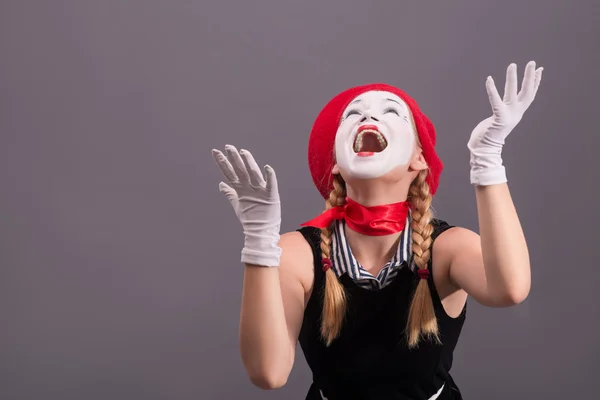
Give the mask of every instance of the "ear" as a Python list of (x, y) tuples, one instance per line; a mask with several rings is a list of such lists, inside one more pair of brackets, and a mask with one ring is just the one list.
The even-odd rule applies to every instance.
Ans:
[(334, 175), (336, 175), (340, 173), (339, 168), (336, 162), (332, 168), (331, 173)]
[(428, 168), (428, 166), (424, 156), (421, 150), (419, 150), (418, 154), (415, 156), (409, 166), (409, 170), (412, 171), (419, 171), (424, 170)]

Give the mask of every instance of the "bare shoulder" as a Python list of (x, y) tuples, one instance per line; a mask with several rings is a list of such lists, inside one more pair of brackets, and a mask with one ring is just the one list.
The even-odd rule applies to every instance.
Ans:
[(279, 245), (282, 250), (280, 269), (283, 278), (285, 276), (298, 280), (302, 285), (307, 296), (311, 292), (314, 280), (314, 267), (313, 254), (311, 246), (300, 232), (296, 231), (292, 231), (282, 234), (280, 237)]
[(434, 242), (433, 247), (435, 253), (435, 257), (447, 262), (442, 263), (449, 266), (452, 261), (458, 254), (462, 254), (473, 251), (477, 252), (480, 248), (480, 238), (478, 234), (471, 230), (461, 227), (451, 227), (440, 234)]
[(434, 279), (439, 279), (440, 285), (440, 297), (461, 291), (467, 294), (483, 305), (492, 305), (486, 292), (487, 280), (485, 271), (480, 237), (477, 233), (465, 228), (456, 227), (443, 232), (435, 241), (433, 247), (433, 266), (440, 271), (433, 271)]
[(456, 265), (457, 261), (463, 262), (465, 259), (478, 260), (481, 258), (481, 244), (479, 235), (471, 230), (461, 227), (451, 227), (440, 234), (434, 242), (432, 250), (433, 256), (434, 269), (446, 276), (450, 276), (450, 271), (453, 265)]
[(456, 270), (465, 267), (470, 268), (469, 264), (465, 265), (464, 260), (469, 260), (472, 262), (480, 259), (480, 246), (479, 235), (468, 229), (460, 227), (451, 227), (440, 234), (434, 242), (432, 250), (433, 273), (433, 277), (437, 291), (446, 312), (450, 317), (458, 317), (462, 311), (467, 298), (467, 293), (462, 285), (454, 277)]

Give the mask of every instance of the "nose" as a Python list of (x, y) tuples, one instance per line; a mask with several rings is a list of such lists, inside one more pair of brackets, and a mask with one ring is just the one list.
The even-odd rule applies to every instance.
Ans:
[(362, 119), (359, 121), (362, 123), (367, 121), (370, 120), (377, 122), (379, 122), (379, 119), (378, 119), (372, 115), (371, 114), (370, 112), (365, 112), (363, 115)]

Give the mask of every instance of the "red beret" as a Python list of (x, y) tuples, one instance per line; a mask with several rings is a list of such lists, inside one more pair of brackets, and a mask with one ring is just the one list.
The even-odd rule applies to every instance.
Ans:
[(308, 156), (309, 166), (314, 183), (323, 197), (327, 199), (333, 187), (331, 170), (334, 164), (334, 150), (335, 138), (341, 119), (342, 113), (352, 100), (363, 93), (371, 91), (386, 91), (397, 95), (406, 103), (411, 111), (422, 148), (424, 157), (429, 167), (429, 173), (427, 179), (432, 196), (436, 192), (443, 167), (443, 164), (435, 151), (436, 135), (434, 127), (430, 120), (421, 112), (416, 102), (400, 89), (386, 84), (370, 84), (351, 88), (335, 96), (321, 111), (317, 117), (309, 137)]

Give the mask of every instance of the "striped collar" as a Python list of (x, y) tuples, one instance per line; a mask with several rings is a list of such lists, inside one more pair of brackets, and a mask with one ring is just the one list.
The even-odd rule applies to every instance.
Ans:
[(397, 274), (400, 268), (411, 264), (411, 240), (410, 217), (408, 215), (405, 227), (409, 228), (404, 230), (400, 236), (397, 250), (392, 258), (375, 277), (361, 266), (352, 253), (346, 239), (345, 228), (346, 228), (345, 221), (341, 220), (336, 221), (332, 235), (331, 242), (331, 252), (332, 268), (339, 278), (346, 273), (354, 280), (356, 284), (364, 288), (375, 290), (380, 289), (388, 285)]

